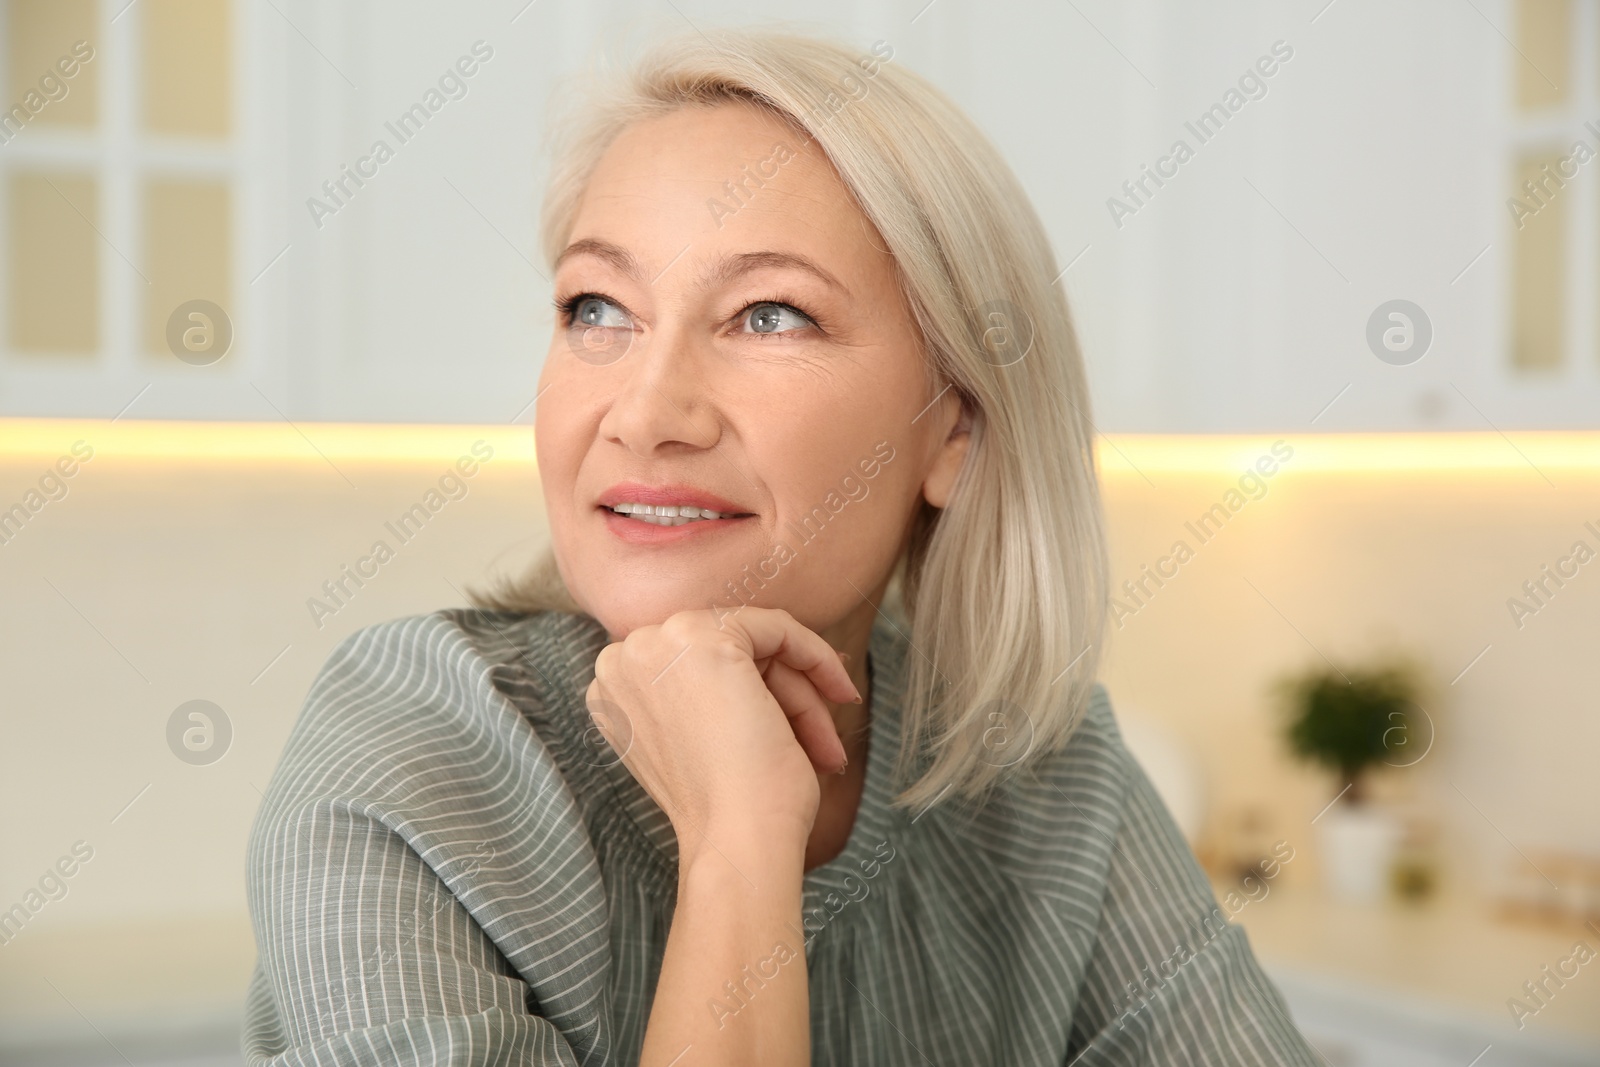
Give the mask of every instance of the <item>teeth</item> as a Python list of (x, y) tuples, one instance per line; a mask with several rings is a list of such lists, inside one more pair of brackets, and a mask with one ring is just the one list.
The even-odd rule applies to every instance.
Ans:
[(611, 507), (614, 512), (630, 516), (638, 520), (665, 526), (676, 526), (704, 519), (719, 519), (725, 517), (724, 513), (687, 505), (653, 505), (623, 502)]

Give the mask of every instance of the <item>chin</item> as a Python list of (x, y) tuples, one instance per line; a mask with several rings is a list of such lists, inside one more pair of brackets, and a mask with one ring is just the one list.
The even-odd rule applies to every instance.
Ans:
[(647, 626), (661, 624), (674, 614), (685, 610), (711, 607), (712, 600), (708, 597), (672, 598), (661, 596), (641, 598), (622, 596), (619, 590), (618, 595), (601, 597), (598, 602), (591, 600), (580, 600), (586, 611), (604, 625), (613, 641), (621, 640), (634, 630)]

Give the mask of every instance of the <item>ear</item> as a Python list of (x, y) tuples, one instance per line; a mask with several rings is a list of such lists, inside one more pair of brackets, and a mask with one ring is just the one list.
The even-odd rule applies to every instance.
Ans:
[(948, 506), (955, 481), (963, 465), (972, 434), (972, 412), (964, 396), (950, 390), (960, 406), (954, 412), (950, 412), (948, 400), (942, 413), (948, 429), (947, 434), (934, 456), (923, 485), (923, 496), (932, 506), (942, 509)]

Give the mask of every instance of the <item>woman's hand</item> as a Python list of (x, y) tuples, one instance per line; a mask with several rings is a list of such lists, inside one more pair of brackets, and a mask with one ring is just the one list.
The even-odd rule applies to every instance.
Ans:
[[(801, 1065), (809, 1062), (809, 986), (801, 915), (805, 848), (820, 802), (819, 774), (839, 770), (845, 755), (826, 703), (860, 699), (835, 650), (783, 610), (746, 607), (719, 622), (711, 609), (688, 610), (636, 631), (601, 650), (586, 699), (595, 723), (630, 771), (672, 820), (680, 848), (677, 899), (639, 1062), (653, 1066), (679, 1062), (692, 1047), (695, 1063)], [(766, 977), (758, 999), (739, 1007), (735, 1026), (707, 1011), (753, 962), (776, 958), (781, 965), (776, 976)]]
[(747, 607), (719, 622), (711, 609), (685, 610), (656, 625), (641, 627), (601, 650), (586, 698), (594, 722), (634, 776), (671, 819), (680, 842), (680, 861), (702, 840), (716, 841), (718, 832), (796, 835), (787, 842), (804, 849), (821, 799), (817, 774), (838, 772), (845, 753), (825, 701), (854, 702), (861, 698), (834, 649), (782, 609)]

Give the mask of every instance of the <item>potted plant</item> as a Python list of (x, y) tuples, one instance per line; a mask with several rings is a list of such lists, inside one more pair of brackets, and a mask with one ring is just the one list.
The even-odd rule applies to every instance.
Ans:
[(1286, 712), (1285, 738), (1293, 755), (1335, 773), (1339, 789), (1315, 820), (1325, 875), (1332, 892), (1347, 899), (1371, 901), (1382, 894), (1402, 835), (1402, 826), (1394, 814), (1371, 802), (1370, 777), (1376, 765), (1407, 766), (1419, 760), (1431, 741), (1431, 727), (1415, 701), (1419, 687), (1415, 669), (1409, 663), (1395, 662), (1363, 669), (1314, 668), (1279, 682), (1279, 694)]

